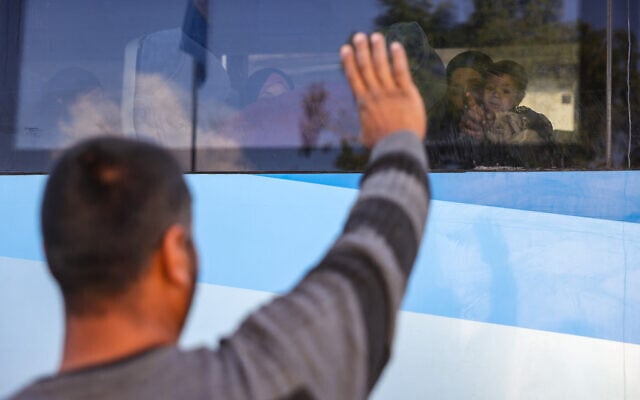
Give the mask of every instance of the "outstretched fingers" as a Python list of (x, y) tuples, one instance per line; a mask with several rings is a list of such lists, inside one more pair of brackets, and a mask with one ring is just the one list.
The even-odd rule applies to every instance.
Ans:
[(360, 98), (365, 93), (366, 89), (364, 82), (356, 62), (354, 51), (351, 45), (346, 44), (341, 47), (340, 52), (344, 70), (348, 81), (353, 91), (356, 98)]
[(371, 46), (366, 35), (358, 32), (354, 37), (352, 46), (348, 45), (342, 47), (341, 52), (345, 73), (357, 100), (362, 132), (361, 142), (368, 147), (372, 147), (386, 137), (400, 131), (414, 132), (420, 139), (424, 138), (426, 130), (426, 116), (423, 102), (417, 89), (413, 83), (406, 54), (401, 44), (395, 42), (391, 47), (392, 59), (390, 64), (384, 36), (375, 32), (371, 37)]
[(395, 84), (390, 65), (386, 45), (386, 41), (383, 35), (376, 32), (371, 35), (371, 43), (373, 60), (375, 72), (379, 82), (386, 90), (394, 89), (396, 85)]
[(357, 98), (367, 93), (373, 94), (382, 90), (391, 90), (398, 87), (407, 89), (412, 83), (406, 54), (402, 45), (394, 42), (391, 47), (392, 59), (392, 66), (390, 66), (385, 37), (377, 32), (371, 35), (371, 40), (363, 33), (354, 34), (353, 46), (345, 45), (341, 48), (341, 55), (345, 73)]
[(391, 45), (391, 50), (393, 66), (393, 75), (396, 83), (400, 88), (408, 90), (413, 87), (413, 83), (409, 69), (409, 66), (406, 53), (403, 46), (397, 42), (393, 42)]
[(356, 59), (358, 67), (366, 88), (371, 92), (376, 92), (380, 85), (377, 78), (372, 60), (372, 55), (370, 49), (368, 37), (363, 33), (357, 33), (353, 39), (356, 55)]

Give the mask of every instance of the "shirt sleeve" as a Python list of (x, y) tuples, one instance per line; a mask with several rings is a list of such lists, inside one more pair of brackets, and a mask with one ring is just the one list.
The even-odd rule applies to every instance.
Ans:
[(279, 297), (249, 316), (231, 337), (222, 341), (217, 353), (229, 382), (236, 382), (227, 393), (234, 393), (240, 398), (271, 399), (359, 399), (367, 397), (389, 359), (396, 317), (420, 244), (428, 211), (429, 197), (426, 156), (422, 142), (412, 132), (400, 132), (383, 139), (372, 151), (370, 161), (362, 177), (359, 195), (349, 214), (344, 230), (320, 263), (305, 276), (289, 294)]

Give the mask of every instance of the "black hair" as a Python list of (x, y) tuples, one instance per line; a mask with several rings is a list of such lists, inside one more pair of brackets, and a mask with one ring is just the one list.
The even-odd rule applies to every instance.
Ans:
[(518, 63), (514, 61), (510, 60), (503, 60), (492, 64), (487, 71), (487, 74), (497, 76), (507, 75), (511, 76), (514, 80), (517, 86), (517, 88), (523, 92), (526, 90), (528, 83), (528, 76), (524, 67)]
[(177, 162), (166, 150), (152, 144), (113, 137), (103, 137), (82, 142), (66, 151), (55, 165), (47, 181), (42, 204), (41, 225), (45, 251), (50, 271), (60, 286), (67, 311), (73, 314), (98, 312), (102, 300), (125, 291), (142, 274), (153, 251), (159, 244), (166, 230), (175, 222), (189, 226), (191, 218), (191, 197)]
[(458, 54), (448, 63), (446, 68), (447, 82), (450, 83), (453, 72), (460, 68), (471, 68), (478, 72), (484, 77), (488, 69), (493, 63), (491, 58), (486, 54), (479, 51), (470, 50)]

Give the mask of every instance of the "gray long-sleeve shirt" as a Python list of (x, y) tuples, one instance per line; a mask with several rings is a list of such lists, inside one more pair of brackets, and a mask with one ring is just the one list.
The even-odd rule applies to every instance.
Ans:
[(274, 300), (249, 316), (232, 335), (221, 341), (217, 349), (201, 348), (185, 352), (173, 346), (154, 349), (119, 361), (41, 379), (17, 394), (14, 399), (244, 399), (361, 399), (367, 397), (389, 358), (396, 317), (417, 252), (425, 224), (429, 199), (426, 158), (421, 141), (413, 133), (401, 132), (383, 139), (373, 150), (370, 162), (363, 176), (359, 196), (351, 211), (343, 232), (320, 263), (289, 293)]

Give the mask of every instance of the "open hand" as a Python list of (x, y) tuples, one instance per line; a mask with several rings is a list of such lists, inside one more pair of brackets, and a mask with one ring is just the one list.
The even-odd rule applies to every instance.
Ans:
[(371, 148), (382, 139), (399, 131), (411, 131), (423, 140), (426, 133), (427, 117), (422, 99), (410, 75), (406, 53), (401, 44), (395, 42), (390, 46), (392, 62), (390, 66), (384, 35), (377, 33), (371, 34), (371, 49), (366, 34), (358, 33), (353, 37), (353, 45), (344, 45), (340, 50), (345, 73), (358, 104), (362, 130), (361, 142), (366, 146)]

